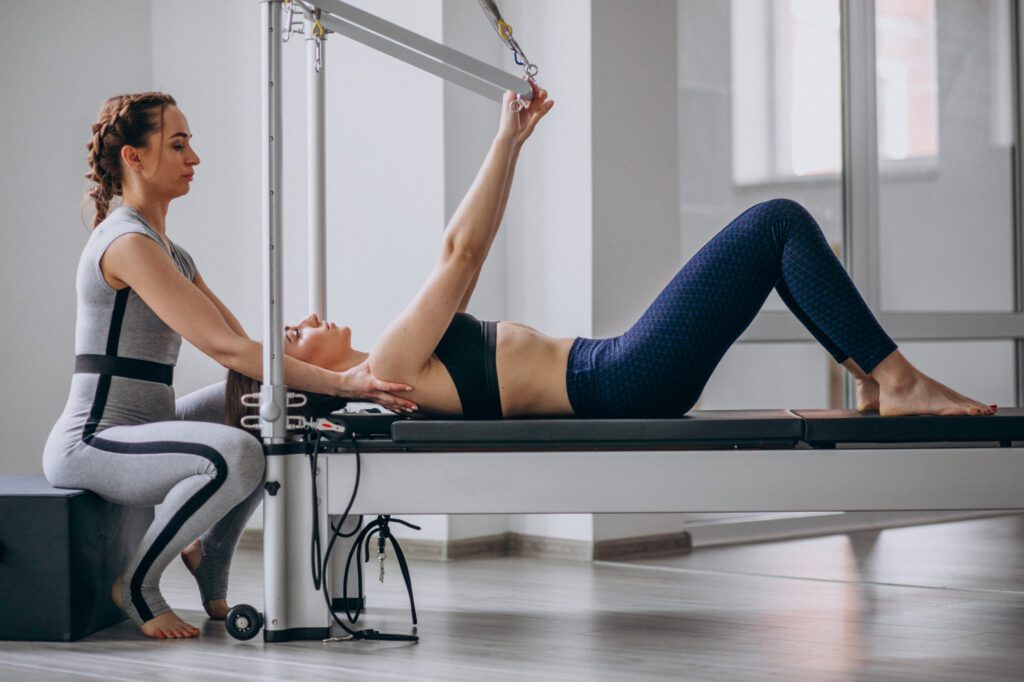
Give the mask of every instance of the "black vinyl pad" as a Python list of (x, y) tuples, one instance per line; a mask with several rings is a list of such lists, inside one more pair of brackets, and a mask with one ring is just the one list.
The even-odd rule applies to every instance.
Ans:
[(478, 420), (407, 418), (392, 414), (335, 414), (330, 420), (347, 425), (351, 434), (362, 437), (389, 437), (395, 445), (413, 447), (425, 445), (482, 446), (533, 446), (549, 444), (572, 444), (602, 448), (648, 444), (777, 444), (802, 442), (826, 446), (837, 443), (883, 443), (1000, 442), (1024, 441), (1024, 408), (1001, 408), (995, 416), (932, 416), (882, 417), (875, 413), (860, 413), (850, 410), (753, 410), (694, 411), (680, 418), (658, 419), (532, 419)]
[(1024, 408), (1008, 408), (999, 409), (994, 416), (940, 416), (932, 415), (897, 417), (882, 417), (877, 413), (861, 413), (845, 410), (794, 410), (805, 422), (804, 441), (811, 443), (963, 442), (977, 442), (992, 441), (1007, 442), (1024, 440)]
[(679, 418), (661, 419), (515, 419), (487, 421), (437, 420), (413, 419), (395, 421), (391, 427), (392, 441), (397, 444), (447, 443), (506, 443), (513, 444), (576, 443), (603, 446), (614, 443), (727, 442), (797, 442), (803, 436), (803, 421), (786, 410), (730, 411), (698, 411)]

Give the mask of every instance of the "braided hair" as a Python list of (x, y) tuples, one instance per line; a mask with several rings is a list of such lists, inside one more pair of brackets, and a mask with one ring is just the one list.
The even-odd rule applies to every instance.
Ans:
[(122, 146), (144, 147), (148, 136), (154, 132), (162, 129), (164, 109), (168, 105), (176, 105), (176, 101), (169, 95), (158, 92), (145, 92), (111, 97), (101, 107), (97, 120), (92, 126), (92, 137), (87, 144), (89, 171), (84, 177), (96, 184), (85, 195), (95, 205), (95, 214), (92, 225), (93, 229), (106, 218), (113, 198), (123, 194), (123, 171), (120, 157)]

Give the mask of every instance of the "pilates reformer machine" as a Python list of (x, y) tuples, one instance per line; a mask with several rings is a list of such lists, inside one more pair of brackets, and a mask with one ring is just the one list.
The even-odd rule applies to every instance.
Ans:
[[(360, 543), (376, 534), (381, 559), (389, 532), (386, 524), (392, 514), (466, 514), (1001, 510), (1024, 509), (1024, 408), (1004, 408), (992, 417), (882, 417), (837, 410), (710, 411), (672, 419), (536, 419), (488, 421), (410, 419), (388, 414), (340, 413), (315, 422), (287, 414), (291, 398), (283, 381), (281, 214), (282, 127), (281, 114), (281, 50), (300, 16), (308, 53), (309, 283), (311, 312), (325, 314), (324, 45), (330, 32), (342, 35), (497, 101), (507, 89), (529, 99), (530, 85), (522, 79), (337, 0), (262, 0), (262, 188), (264, 300), (264, 383), (258, 399), (258, 424), (267, 458), (264, 504), (265, 611), (242, 604), (231, 611), (226, 622), (231, 635), (246, 640), (261, 631), (268, 642), (331, 638), (333, 622), (350, 634), (343, 639), (388, 639), (415, 640), (415, 636), (352, 630), (336, 615), (364, 609), (361, 568), (352, 573), (344, 556), (359, 558)], [(489, 20), (529, 77), (536, 73), (491, 0), (480, 0)], [(396, 542), (394, 547), (408, 587), (408, 568)], [(362, 516), (376, 516), (378, 521), (362, 527)]]

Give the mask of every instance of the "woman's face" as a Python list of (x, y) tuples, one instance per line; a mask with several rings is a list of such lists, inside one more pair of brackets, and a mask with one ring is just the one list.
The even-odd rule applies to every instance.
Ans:
[(174, 198), (188, 193), (194, 174), (194, 167), (201, 162), (191, 145), (191, 132), (184, 114), (174, 105), (166, 105), (163, 114), (163, 129), (152, 133), (147, 139), (146, 148), (135, 149), (141, 169), (140, 175), (144, 183), (168, 198)]
[(351, 328), (343, 326), (339, 327), (333, 323), (320, 320), (314, 313), (295, 326), (285, 326), (284, 349), (286, 354), (307, 363), (326, 368), (337, 368), (343, 366), (351, 352)]

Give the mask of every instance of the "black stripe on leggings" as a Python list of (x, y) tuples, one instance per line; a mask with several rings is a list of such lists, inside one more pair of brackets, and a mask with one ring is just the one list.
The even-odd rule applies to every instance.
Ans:
[[(102, 373), (99, 377), (95, 394), (89, 417), (83, 428), (82, 440), (88, 440), (95, 432), (102, 418), (107, 400), (111, 383), (111, 375)], [(106, 349), (106, 355), (114, 357), (117, 353), (120, 335), (130, 289), (126, 287), (118, 291), (115, 298), (108, 335)]]
[(153, 542), (131, 577), (129, 585), (132, 602), (144, 622), (155, 617), (141, 594), (141, 585), (144, 577), (156, 559), (191, 516), (216, 493), (227, 477), (228, 473), (227, 463), (218, 451), (208, 446), (196, 443), (169, 441), (157, 441), (133, 443), (124, 443), (107, 440), (94, 435), (88, 443), (92, 447), (117, 454), (150, 454), (181, 453), (198, 455), (210, 460), (215, 466), (217, 473), (214, 479), (207, 483), (178, 510)]

